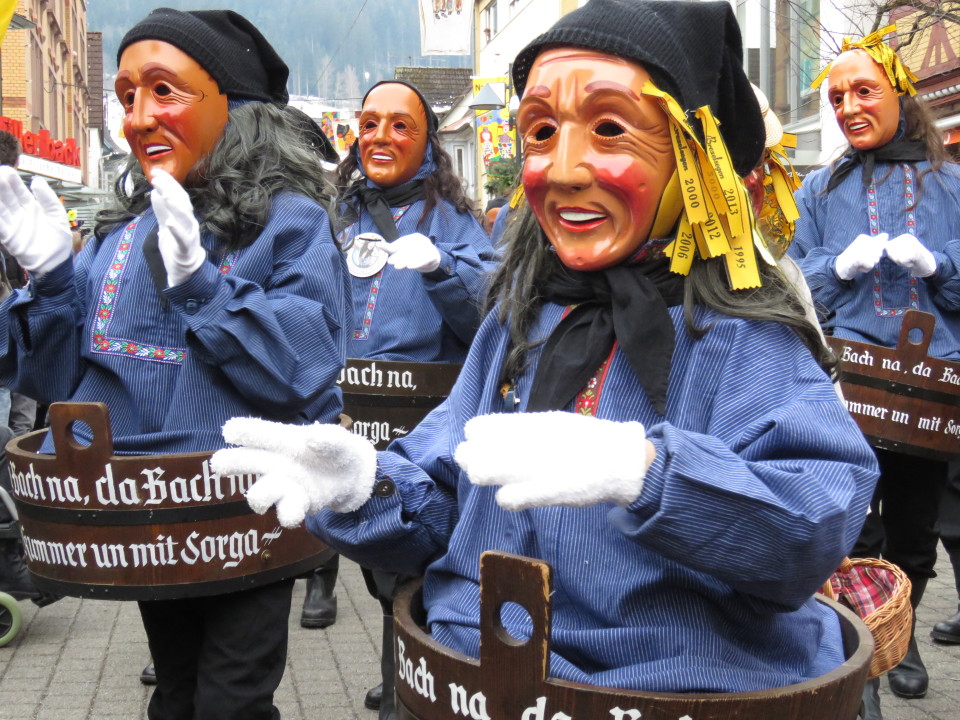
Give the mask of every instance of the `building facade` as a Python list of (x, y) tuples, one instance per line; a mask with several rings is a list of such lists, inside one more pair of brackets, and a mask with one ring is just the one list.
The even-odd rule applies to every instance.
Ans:
[(497, 123), (497, 108), (488, 108), (477, 111), (476, 126), (477, 138), (474, 162), (476, 170), (476, 197), (482, 207), (491, 198), (485, 189), (490, 158), (511, 144), (516, 158), (519, 148), (515, 138), (502, 127), (500, 133), (491, 133), (488, 128), (507, 125), (512, 129), (517, 101), (509, 79), (513, 59), (526, 44), (553, 25), (560, 17), (584, 4), (587, 0), (477, 0), (474, 6), (473, 66), (477, 96), (484, 85), (488, 85), (502, 102), (503, 122)]
[[(826, 83), (817, 91), (809, 86), (823, 67), (839, 53), (844, 37), (861, 38), (877, 24), (877, 5), (860, 3), (855, 0), (733, 0), (743, 33), (745, 66), (752, 81), (764, 91), (787, 132), (796, 134), (798, 139), (794, 162), (801, 171), (828, 163), (842, 153), (847, 144), (825, 99)], [(895, 24), (898, 30), (884, 38), (893, 46), (910, 41), (898, 50), (903, 60), (921, 78), (917, 84), (918, 96), (932, 108), (945, 135), (946, 144), (956, 144), (960, 136), (960, 26), (921, 18), (922, 30), (910, 37), (910, 29), (919, 16), (916, 8), (904, 5), (881, 17), (879, 25)]]
[[(19, 169), (75, 185), (88, 185), (91, 161), (88, 133), (90, 98), (85, 0), (19, 0), (14, 21), (4, 38), (0, 52), (0, 128), (17, 135), (23, 148)], [(102, 104), (102, 78), (97, 100)], [(94, 150), (93, 158), (99, 157), (99, 144)]]

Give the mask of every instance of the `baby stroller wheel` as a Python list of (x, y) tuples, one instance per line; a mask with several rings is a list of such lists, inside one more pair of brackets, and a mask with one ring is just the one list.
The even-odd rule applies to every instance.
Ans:
[(0, 647), (4, 647), (15, 638), (21, 628), (22, 618), (22, 613), (18, 601), (8, 594), (0, 591)]

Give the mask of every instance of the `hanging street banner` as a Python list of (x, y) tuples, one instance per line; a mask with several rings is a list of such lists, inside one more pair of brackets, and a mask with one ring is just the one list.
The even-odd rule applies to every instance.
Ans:
[(419, 0), (419, 9), (421, 48), (421, 55), (468, 55), (471, 51), (471, 32), (474, 1), (470, 0)]

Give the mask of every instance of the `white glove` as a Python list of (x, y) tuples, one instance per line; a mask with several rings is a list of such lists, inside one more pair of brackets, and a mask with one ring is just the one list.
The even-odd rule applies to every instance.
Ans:
[(935, 273), (937, 264), (933, 255), (914, 235), (907, 233), (898, 236), (889, 241), (886, 248), (886, 254), (893, 262), (909, 271), (913, 277), (927, 277)]
[(15, 169), (9, 166), (0, 166), (0, 242), (22, 267), (39, 277), (53, 269), (70, 257), (72, 250), (72, 235), (65, 207), (43, 178), (34, 176), (29, 192)]
[(200, 244), (199, 225), (194, 214), (192, 203), (187, 193), (177, 180), (163, 169), (155, 168), (152, 172), (151, 180), (153, 187), (151, 194), (151, 203), (158, 220), (159, 227), (158, 244), (167, 274), (168, 286), (173, 287), (183, 283), (206, 261), (206, 252)]
[(398, 269), (412, 269), (424, 273), (432, 272), (439, 267), (441, 256), (439, 251), (430, 238), (420, 233), (413, 233), (400, 237), (391, 243), (384, 241), (377, 244), (389, 254), (387, 262)]
[(305, 516), (326, 507), (337, 512), (351, 512), (364, 504), (373, 492), (376, 476), (376, 451), (369, 441), (335, 424), (289, 425), (253, 418), (233, 418), (223, 425), (223, 435), (226, 441), (239, 447), (219, 450), (211, 457), (211, 469), (220, 475), (257, 474), (259, 478), (246, 494), (246, 499), (253, 510), (262, 515), (275, 504), (279, 523), (285, 527), (295, 527), (302, 523)]
[(639, 496), (650, 459), (643, 425), (637, 422), (617, 422), (561, 411), (496, 414), (475, 417), (465, 425), (465, 439), (455, 451), (455, 459), (475, 485), (502, 485), (496, 496), (498, 504), (509, 511), (553, 505), (586, 506), (604, 502), (627, 506)]
[(871, 270), (878, 264), (883, 255), (888, 239), (888, 233), (881, 233), (875, 236), (863, 234), (858, 235), (845, 250), (840, 253), (836, 259), (835, 268), (836, 275), (842, 280), (850, 280), (856, 276)]

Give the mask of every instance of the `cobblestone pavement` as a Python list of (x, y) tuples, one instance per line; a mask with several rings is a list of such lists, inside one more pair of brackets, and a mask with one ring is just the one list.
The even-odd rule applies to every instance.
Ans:
[[(67, 598), (40, 610), (28, 602), (20, 603), (24, 617), (23, 629), (11, 643), (0, 650), (0, 720), (138, 720), (146, 717), (146, 706), (151, 690), (138, 682), (139, 671), (148, 660), (146, 640), (135, 603)], [(362, 707), (364, 693), (379, 680), (380, 613), (378, 604), (367, 593), (357, 565), (343, 559), (337, 588), (339, 608), (337, 624), (325, 630), (304, 630), (298, 623), (306, 583), (296, 582), (290, 625), (290, 645), (286, 672), (275, 700), (285, 720), (375, 720), (377, 714)], [(956, 720), (960, 715), (960, 647), (934, 643), (928, 636), (932, 624), (957, 612), (957, 598), (949, 565), (943, 558), (938, 566), (939, 577), (930, 583), (918, 614), (918, 638), (930, 675), (930, 690), (924, 699), (906, 701), (891, 695), (882, 680), (881, 698), (885, 720)]]

